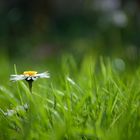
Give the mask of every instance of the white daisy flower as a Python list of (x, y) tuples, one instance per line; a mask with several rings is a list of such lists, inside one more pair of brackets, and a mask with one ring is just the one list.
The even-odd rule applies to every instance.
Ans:
[(50, 78), (50, 74), (48, 72), (38, 73), (36, 72), (38, 71), (24, 71), (23, 74), (17, 75), (10, 75), (10, 80), (13, 81), (26, 80), (28, 82), (30, 91), (32, 92), (32, 82), (38, 79), (39, 78)]
[(38, 79), (39, 78), (50, 78), (50, 76), (48, 72), (38, 73), (35, 71), (27, 71), (23, 72), (23, 74), (17, 75), (11, 75), (10, 78), (11, 81), (16, 81), (23, 80), (30, 81), (34, 81)]

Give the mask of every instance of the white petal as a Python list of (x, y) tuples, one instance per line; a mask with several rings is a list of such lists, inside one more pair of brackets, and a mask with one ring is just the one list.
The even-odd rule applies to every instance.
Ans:
[(27, 80), (31, 80), (33, 78), (31, 77), (27, 77), (26, 81)]
[(50, 74), (47, 72), (43, 72), (45, 73), (36, 74), (37, 77), (40, 78), (50, 78)]
[(37, 78), (39, 77), (36, 76), (32, 77), (33, 82), (34, 81), (38, 79)]
[(24, 80), (25, 78), (25, 76), (23, 75), (10, 75), (10, 80), (13, 81)]

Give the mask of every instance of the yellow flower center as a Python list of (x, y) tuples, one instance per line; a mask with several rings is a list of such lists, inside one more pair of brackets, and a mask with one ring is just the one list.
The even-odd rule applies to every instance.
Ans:
[(23, 75), (28, 76), (34, 76), (38, 73), (35, 71), (25, 71), (23, 74)]

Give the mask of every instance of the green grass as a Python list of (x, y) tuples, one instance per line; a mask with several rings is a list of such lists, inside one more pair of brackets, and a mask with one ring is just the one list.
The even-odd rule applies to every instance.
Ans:
[[(0, 140), (46, 140), (116, 140), (134, 140), (139, 139), (140, 135), (140, 85), (140, 68), (134, 69), (132, 74), (126, 64), (125, 69), (121, 70), (114, 66), (113, 60), (106, 58), (95, 59), (94, 57), (86, 56), (81, 63), (76, 63), (72, 56), (63, 56), (61, 64), (60, 64), (52, 68), (48, 69), (51, 75), (51, 79), (39, 79), (33, 83), (33, 93), (31, 94), (25, 81), (15, 82), (16, 83), (9, 82), (8, 76), (13, 69), (5, 72), (0, 87)], [(29, 109), (25, 109), (27, 105)], [(17, 71), (20, 73), (17, 66)]]

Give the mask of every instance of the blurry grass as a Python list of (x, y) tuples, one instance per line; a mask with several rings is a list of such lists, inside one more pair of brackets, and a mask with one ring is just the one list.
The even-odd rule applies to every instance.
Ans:
[[(134, 70), (133, 74), (129, 72), (126, 68), (122, 70), (115, 67), (111, 59), (102, 57), (99, 59), (86, 55), (81, 64), (77, 64), (72, 56), (66, 56), (62, 57), (62, 61), (58, 68), (54, 66), (53, 72), (49, 71), (51, 74), (51, 79), (39, 79), (33, 83), (33, 93), (31, 95), (25, 82), (21, 81), (17, 83), (11, 83), (7, 84), (9, 79), (5, 79), (5, 84), (1, 82), (0, 89), (0, 140), (14, 140), (25, 139), (32, 140), (30, 139), (39, 140), (49, 139), (56, 140), (72, 140), (70, 139), (79, 140), (114, 140), (127, 139), (125, 140), (139, 139), (140, 135), (140, 94), (139, 82), (140, 80), (140, 67)], [(28, 104), (28, 109), (23, 107)], [(9, 74), (6, 70), (5, 75)]]

